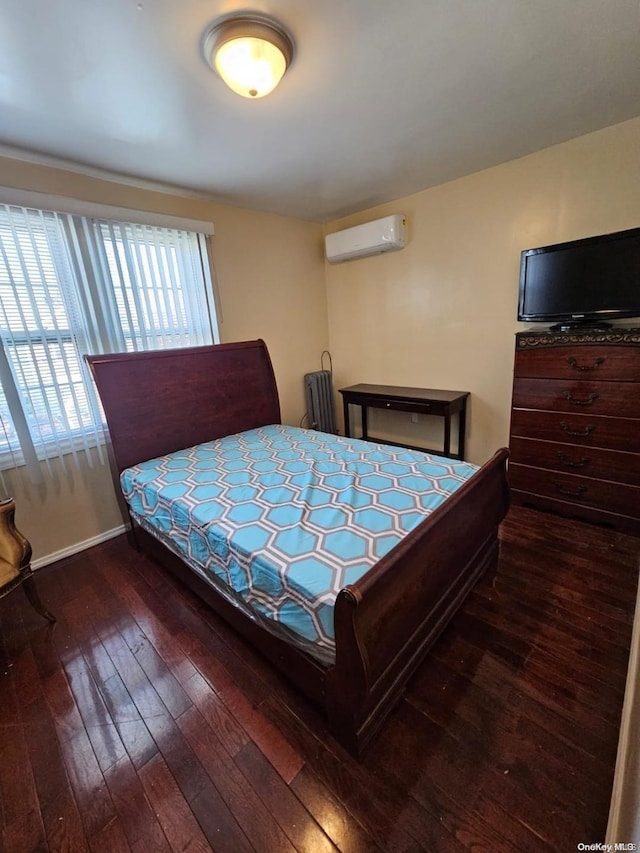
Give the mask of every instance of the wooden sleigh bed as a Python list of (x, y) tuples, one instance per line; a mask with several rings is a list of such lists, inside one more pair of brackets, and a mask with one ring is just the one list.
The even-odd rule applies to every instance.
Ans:
[[(360, 755), (400, 697), (407, 680), (484, 571), (498, 558), (498, 528), (510, 503), (506, 474), (507, 451), (502, 449), (355, 583), (344, 586), (336, 597), (334, 608), (335, 662), (324, 666), (310, 655), (269, 632), (222, 597), (157, 538), (135, 524), (135, 544), (172, 571), (255, 646), (324, 711), (331, 732), (353, 755)], [(144, 461), (227, 436), (280, 422), (279, 398), (269, 355), (262, 340), (205, 347), (87, 357), (101, 398), (110, 434), (115, 475)]]

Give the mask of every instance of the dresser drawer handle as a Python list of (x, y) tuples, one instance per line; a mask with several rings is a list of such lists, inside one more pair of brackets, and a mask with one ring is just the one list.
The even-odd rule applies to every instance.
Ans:
[(583, 485), (578, 486), (574, 491), (565, 487), (560, 483), (554, 481), (554, 485), (557, 491), (561, 494), (573, 497), (580, 497), (587, 491), (587, 487)]
[(565, 453), (558, 451), (557, 455), (560, 461), (564, 464), (569, 467), (576, 468), (580, 468), (588, 465), (591, 461), (589, 457), (583, 457), (578, 461), (573, 461), (568, 458)]
[(574, 399), (572, 392), (563, 392), (563, 395), (567, 401), (575, 405), (586, 406), (591, 405), (599, 396), (599, 394), (595, 392), (590, 393), (586, 400), (582, 400)]
[(592, 371), (596, 369), (605, 362), (606, 358), (604, 357), (600, 357), (596, 358), (593, 365), (579, 365), (574, 357), (567, 357), (566, 360), (569, 365), (574, 369), (581, 371)]
[(574, 436), (588, 437), (596, 429), (595, 425), (588, 425), (582, 430), (573, 430), (566, 422), (560, 422), (561, 429), (569, 435)]

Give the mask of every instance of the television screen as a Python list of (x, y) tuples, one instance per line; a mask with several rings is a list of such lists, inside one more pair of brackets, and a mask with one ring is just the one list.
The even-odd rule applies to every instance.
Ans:
[(518, 319), (525, 321), (556, 322), (571, 325), (595, 323), (617, 318), (640, 316), (640, 227), (631, 230), (523, 251), (521, 257), (520, 289)]

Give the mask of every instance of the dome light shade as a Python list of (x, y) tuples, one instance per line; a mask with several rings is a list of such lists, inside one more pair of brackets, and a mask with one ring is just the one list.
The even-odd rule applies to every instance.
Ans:
[(255, 99), (267, 95), (277, 86), (293, 59), (294, 49), (293, 40), (283, 26), (273, 19), (256, 13), (222, 17), (216, 20), (204, 35), (203, 46), (206, 61), (233, 91), (245, 97)]

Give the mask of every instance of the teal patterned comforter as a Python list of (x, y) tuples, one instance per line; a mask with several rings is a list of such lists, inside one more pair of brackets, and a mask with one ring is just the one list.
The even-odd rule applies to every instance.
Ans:
[(419, 452), (281, 425), (272, 425), (223, 438), (136, 465), (122, 472), (121, 485), (133, 515), (159, 536), (171, 538), (174, 548), (203, 573), (231, 588), (240, 601), (299, 643), (324, 664), (334, 659), (333, 605), (340, 589), (358, 579), (478, 470), (476, 466)]

